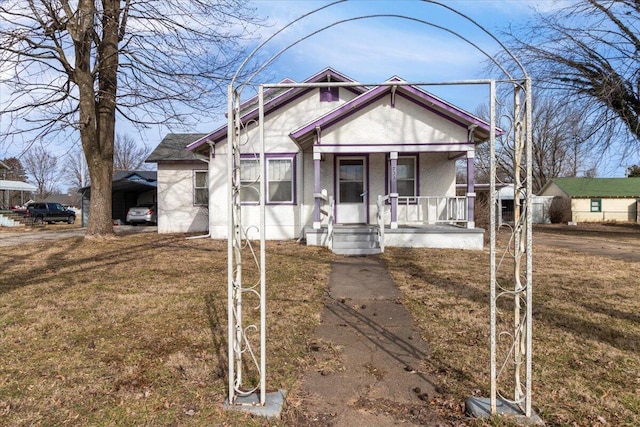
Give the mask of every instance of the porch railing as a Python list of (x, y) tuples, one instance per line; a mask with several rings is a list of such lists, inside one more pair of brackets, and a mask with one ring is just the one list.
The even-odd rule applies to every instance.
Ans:
[(389, 199), (388, 195), (383, 196), (378, 194), (377, 203), (377, 216), (376, 214), (378, 229), (378, 237), (380, 249), (382, 253), (384, 253), (385, 239), (385, 219), (387, 215), (388, 211), (387, 206), (385, 202)]
[(326, 188), (320, 193), (313, 195), (321, 199), (323, 203), (320, 209), (320, 214), (327, 218), (327, 239), (326, 243), (327, 247), (331, 250), (333, 245), (333, 237), (335, 221), (335, 201), (333, 196), (328, 196)]
[(426, 196), (400, 196), (398, 199), (398, 222), (406, 225), (417, 224), (440, 224), (444, 223), (449, 224), (468, 223), (467, 212), (467, 197), (463, 196), (446, 197)]

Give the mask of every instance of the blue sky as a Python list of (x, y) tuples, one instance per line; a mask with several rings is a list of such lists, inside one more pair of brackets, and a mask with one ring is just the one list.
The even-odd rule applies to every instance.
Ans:
[[(363, 83), (373, 83), (383, 81), (395, 75), (411, 82), (437, 82), (467, 80), (503, 76), (483, 74), (486, 58), (481, 52), (447, 32), (410, 19), (395, 17), (374, 17), (342, 23), (297, 44), (269, 66), (255, 81), (275, 82), (287, 77), (300, 82), (328, 65)], [(498, 45), (470, 22), (441, 6), (426, 2), (411, 0), (351, 0), (330, 6), (284, 31), (259, 52), (258, 59), (265, 60), (284, 47), (327, 25), (340, 21), (367, 15), (397, 15), (430, 22), (457, 32), (469, 39), (491, 54), (495, 54), (499, 49)], [(542, 0), (448, 0), (445, 4), (468, 16), (499, 37), (500, 30), (512, 25), (522, 25), (532, 18), (535, 11), (545, 12), (566, 4), (566, 1)], [(288, 23), (304, 14), (332, 2), (317, 0), (258, 0), (253, 2), (259, 15), (266, 19), (268, 26), (260, 30), (260, 35), (266, 38)], [(476, 86), (429, 86), (427, 90), (473, 113), (482, 104), (487, 102), (487, 88)], [(149, 129), (142, 134), (120, 120), (117, 129), (138, 138), (151, 148), (155, 147), (170, 129), (160, 126)], [(224, 122), (223, 112), (203, 118), (193, 132), (209, 132)], [(609, 161), (607, 168), (600, 171), (601, 175), (624, 176), (624, 169)], [(64, 144), (59, 144), (56, 149), (60, 155), (69, 150)], [(54, 149), (53, 143), (48, 149)]]

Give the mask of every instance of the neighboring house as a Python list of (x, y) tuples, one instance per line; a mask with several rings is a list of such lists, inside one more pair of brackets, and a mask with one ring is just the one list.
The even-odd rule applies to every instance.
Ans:
[[(399, 85), (404, 82), (395, 76), (388, 81), (397, 85), (278, 89), (265, 92), (264, 131), (266, 164), (261, 172), (259, 164), (258, 104), (256, 96), (241, 104), (241, 119), (247, 131), (243, 132), (240, 160), (242, 214), (244, 226), (259, 224), (258, 188), (261, 177), (266, 175), (266, 235), (268, 239), (305, 238), (308, 244), (327, 244), (332, 237), (328, 235), (330, 222), (337, 225), (336, 230), (379, 230), (377, 218), (380, 205), (386, 246), (443, 247), (481, 249), (483, 245), (483, 230), (474, 227), (474, 158), (476, 145), (489, 138), (489, 125), (484, 121), (448, 103), (417, 87)], [(187, 231), (199, 212), (196, 208), (203, 200), (198, 192), (203, 188), (198, 172), (208, 171), (208, 230), (212, 238), (226, 239), (228, 234), (227, 125), (205, 135), (168, 135), (146, 161), (158, 163), (159, 232)], [(305, 83), (354, 81), (335, 70), (328, 68), (307, 79)], [(467, 165), (467, 193), (460, 197), (456, 196), (456, 163), (457, 158), (465, 160)], [(248, 228), (249, 238), (257, 237), (253, 228)], [(379, 205), (379, 196), (387, 200)]]
[[(124, 225), (126, 218), (126, 214), (128, 209), (142, 203), (153, 203), (157, 201), (157, 173), (154, 171), (119, 171), (114, 174), (112, 185), (112, 218), (119, 221)], [(91, 187), (89, 186), (78, 190), (81, 196), (81, 225), (85, 227), (88, 223), (88, 217), (90, 210)]]
[[(496, 221), (498, 226), (514, 223), (515, 197), (514, 184), (501, 183), (497, 182), (496, 187), (497, 192), (496, 197)], [(480, 217), (488, 225), (490, 221), (488, 207), (490, 203), (490, 184), (484, 183), (477, 183), (474, 188), (476, 196), (476, 218)], [(550, 223), (549, 209), (553, 200), (553, 196), (534, 196), (532, 198), (532, 222), (535, 224), (541, 224)], [(464, 195), (467, 189), (465, 184), (456, 184), (457, 194)], [(520, 194), (520, 199), (524, 202), (524, 195)]]
[(28, 197), (38, 189), (34, 186), (25, 182), (8, 180), (5, 179), (7, 174), (11, 169), (8, 165), (0, 161), (0, 209), (7, 209), (12, 208), (10, 201), (10, 195), (12, 191), (20, 193), (20, 205), (25, 205), (25, 192), (27, 197)]
[(80, 208), (79, 206), (80, 204), (79, 198), (75, 195), (69, 194), (52, 194), (41, 201), (43, 202), (56, 203), (60, 203), (65, 207), (79, 212)]
[(543, 196), (554, 196), (564, 201), (572, 222), (602, 222), (609, 221), (638, 222), (638, 202), (640, 198), (640, 178), (555, 178), (544, 186), (539, 193)]

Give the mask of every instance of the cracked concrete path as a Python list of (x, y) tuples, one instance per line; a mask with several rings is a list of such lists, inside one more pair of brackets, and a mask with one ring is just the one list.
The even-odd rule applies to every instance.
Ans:
[(299, 413), (305, 418), (297, 421), (317, 425), (347, 426), (438, 425), (446, 423), (429, 408), (428, 400), (436, 394), (434, 381), (420, 369), (428, 354), (428, 345), (422, 340), (410, 314), (400, 302), (400, 293), (379, 257), (342, 257), (332, 263), (329, 281), (329, 291), (321, 321), (310, 347), (315, 355), (315, 369), (305, 375), (301, 388), (302, 401)]

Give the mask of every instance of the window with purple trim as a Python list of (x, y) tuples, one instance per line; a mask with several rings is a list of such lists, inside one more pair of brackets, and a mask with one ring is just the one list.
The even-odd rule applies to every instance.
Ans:
[[(266, 158), (267, 194), (266, 204), (281, 204), (294, 203), (294, 158), (289, 156), (277, 157), (271, 156)], [(260, 179), (260, 171), (259, 160), (256, 158), (243, 158), (241, 161), (241, 185), (240, 194), (241, 202), (247, 204), (255, 204), (259, 203)]]
[(334, 102), (339, 101), (339, 87), (321, 87), (320, 90), (320, 102)]
[[(413, 155), (411, 156), (398, 156), (397, 162), (396, 177), (398, 195), (402, 197), (413, 197), (418, 195), (417, 186), (417, 157)], [(389, 190), (391, 186), (390, 158), (388, 162), (389, 178), (388, 185)]]

